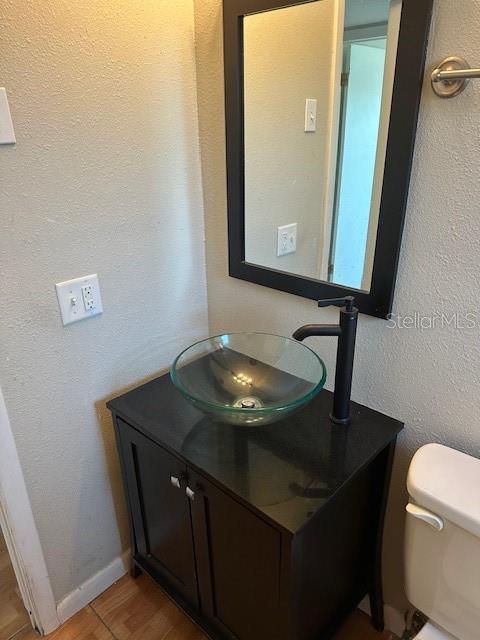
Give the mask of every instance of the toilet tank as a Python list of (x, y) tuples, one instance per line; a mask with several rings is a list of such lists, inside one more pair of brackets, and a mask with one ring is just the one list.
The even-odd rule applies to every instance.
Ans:
[(406, 596), (414, 606), (428, 616), (430, 620), (460, 640), (479, 640), (480, 636), (480, 460), (438, 444), (431, 444), (423, 447), (415, 454), (409, 470), (407, 483), (410, 500), (407, 511), (405, 550)]

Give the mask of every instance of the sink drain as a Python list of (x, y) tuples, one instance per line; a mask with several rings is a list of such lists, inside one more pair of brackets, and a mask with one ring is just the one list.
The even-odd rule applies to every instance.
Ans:
[(236, 408), (249, 409), (255, 409), (262, 408), (263, 405), (259, 398), (252, 396), (248, 396), (237, 399), (232, 406)]

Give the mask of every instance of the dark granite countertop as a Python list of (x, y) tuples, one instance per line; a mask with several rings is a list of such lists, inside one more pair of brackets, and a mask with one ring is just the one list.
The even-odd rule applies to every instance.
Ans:
[(288, 532), (294, 534), (300, 530), (314, 512), (321, 508), (347, 480), (360, 471), (397, 436), (404, 426), (401, 422), (358, 404), (352, 402), (352, 421), (348, 427), (333, 425), (328, 417), (332, 404), (332, 394), (324, 389), (302, 410), (280, 422), (258, 427), (233, 426), (214, 422), (188, 403), (174, 386), (167, 374), (107, 402), (111, 411), (148, 437), (183, 459), (191, 466), (228, 490)]

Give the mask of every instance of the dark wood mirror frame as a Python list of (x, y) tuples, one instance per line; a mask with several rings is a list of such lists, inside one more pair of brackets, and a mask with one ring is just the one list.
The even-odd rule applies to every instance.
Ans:
[(227, 170), (229, 257), (229, 276), (311, 299), (343, 297), (353, 295), (360, 311), (366, 314), (386, 319), (392, 308), (411, 172), (417, 124), (424, 74), (426, 52), (432, 12), (433, 0), (403, 0), (401, 20), (383, 182), (371, 287), (370, 292), (362, 291), (245, 262), (244, 151), (243, 22), (244, 15), (315, 1), (311, 0), (224, 0), (224, 46)]

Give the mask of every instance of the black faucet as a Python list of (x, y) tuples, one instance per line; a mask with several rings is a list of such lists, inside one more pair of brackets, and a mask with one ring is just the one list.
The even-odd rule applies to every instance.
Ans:
[(339, 325), (327, 324), (311, 324), (300, 327), (293, 335), (294, 340), (302, 341), (309, 336), (329, 336), (338, 337), (334, 396), (332, 413), (329, 418), (336, 424), (348, 425), (350, 421), (350, 402), (353, 368), (356, 333), (358, 317), (358, 309), (354, 306), (355, 300), (351, 295), (344, 298), (323, 300), (318, 302), (318, 307), (325, 307), (333, 305), (341, 307)]

